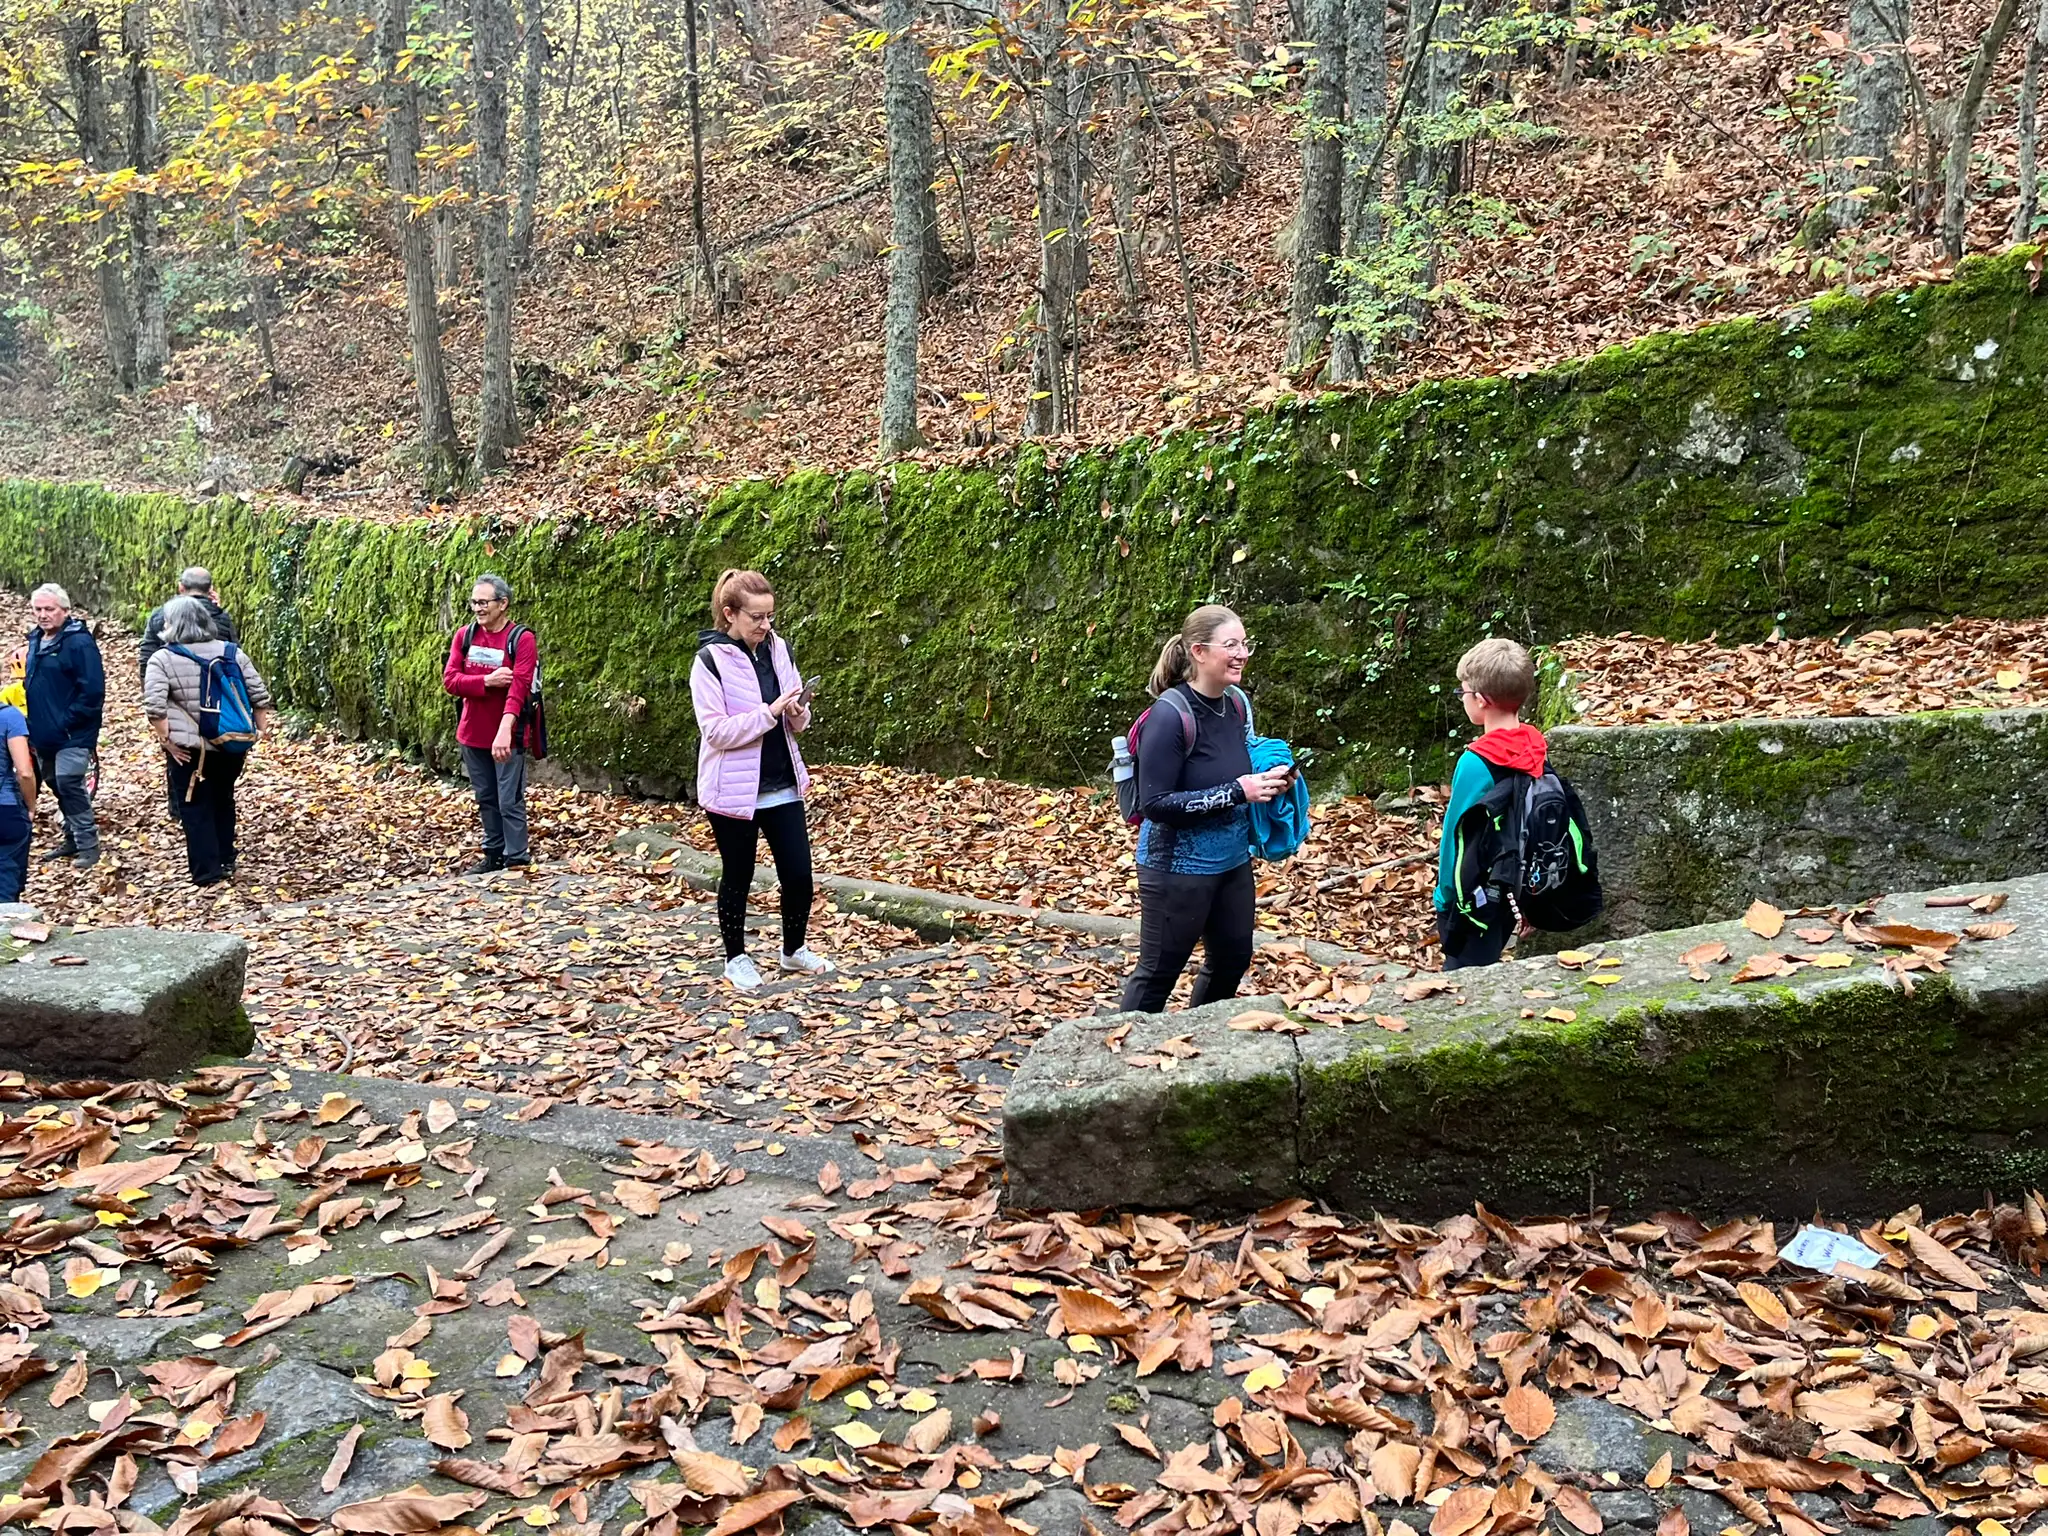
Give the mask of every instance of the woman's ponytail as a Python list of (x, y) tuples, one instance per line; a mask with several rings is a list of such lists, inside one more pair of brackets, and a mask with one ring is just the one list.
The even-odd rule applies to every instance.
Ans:
[(1191, 655), (1186, 641), (1177, 633), (1165, 643), (1148, 681), (1147, 692), (1155, 698), (1186, 679)]

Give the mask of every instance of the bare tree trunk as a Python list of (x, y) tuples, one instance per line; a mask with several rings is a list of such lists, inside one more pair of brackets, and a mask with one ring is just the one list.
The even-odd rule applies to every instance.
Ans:
[(724, 308), (717, 267), (706, 227), (704, 184), (703, 126), (699, 84), (697, 27), (694, 0), (683, 0), (686, 47), (686, 101), (691, 139), (692, 175), (690, 198), (691, 227), (701, 269), (701, 276), (714, 319), (722, 327)]
[(920, 40), (916, 51), (913, 84), (916, 94), (917, 128), (908, 147), (919, 200), (919, 224), (921, 247), (919, 270), (921, 298), (927, 301), (946, 292), (952, 284), (953, 260), (943, 245), (937, 210), (936, 184), (938, 179), (933, 129), (934, 107), (930, 85), (928, 54)]
[[(99, 19), (93, 11), (82, 10), (64, 20), (60, 29), (61, 44), (74, 102), (73, 121), (82, 161), (95, 172), (110, 173), (120, 166), (109, 126)], [(93, 259), (110, 370), (119, 388), (131, 391), (135, 386), (135, 321), (125, 276), (125, 240), (101, 233)]]
[(1027, 436), (1073, 432), (1079, 421), (1080, 296), (1089, 280), (1089, 205), (1085, 136), (1089, 90), (1085, 75), (1070, 56), (1065, 3), (1046, 4), (1035, 45), (1043, 81), (1036, 103), (1039, 173), (1039, 325), (1032, 366), (1032, 395), (1024, 421)]
[(884, 109), (888, 144), (892, 247), (889, 262), (880, 443), (884, 456), (893, 456), (924, 445), (917, 418), (917, 375), (922, 256), (924, 251), (926, 194), (929, 187), (930, 130), (920, 77), (924, 74), (924, 52), (913, 27), (916, 19), (913, 0), (883, 0), (882, 27), (888, 36), (884, 48)]
[(1263, 56), (1263, 50), (1257, 35), (1258, 0), (1237, 0), (1235, 21), (1236, 35), (1235, 55), (1244, 63), (1258, 63)]
[(1217, 197), (1225, 199), (1234, 196), (1243, 185), (1245, 174), (1243, 149), (1205, 90), (1198, 86), (1191, 94), (1191, 107), (1210, 146), (1214, 159), (1213, 172)]
[(1979, 48), (1958, 107), (1947, 160), (1942, 225), (1943, 248), (1952, 261), (1963, 254), (1971, 152), (1982, 102), (1996, 58), (2017, 16), (2018, 0), (2002, 0)]
[(1198, 317), (1195, 304), (1193, 279), (1181, 222), (1181, 200), (1176, 151), (1157, 110), (1157, 105), (1144, 74), (1132, 60), (1131, 75), (1143, 102), (1147, 118), (1152, 126), (1165, 159), (1168, 181), (1168, 218), (1181, 286), (1190, 369), (1200, 370), (1201, 364)]
[(509, 105), (508, 79), (513, 25), (510, 0), (470, 0), (472, 70), (475, 99), (474, 127), (476, 196), (476, 232), (485, 328), (475, 469), (479, 476), (503, 469), (509, 450), (521, 437), (514, 392), (512, 360), (515, 288), (507, 196)]
[(408, 46), (409, 0), (383, 0), (378, 49), (385, 120), (388, 173), (406, 280), (408, 322), (419, 410), (423, 481), (430, 495), (452, 488), (461, 478), (461, 449), (454, 424), (442, 349), (430, 234), (412, 206), (421, 195), (418, 162), (420, 135), (418, 88), (401, 61)]
[[(161, 266), (158, 197), (152, 192), (137, 190), (128, 195), (129, 273), (134, 298), (136, 387), (147, 390), (162, 382), (169, 354), (166, 308)], [(130, 167), (144, 184), (157, 172), (160, 155), (157, 86), (149, 57), (151, 42), (148, 0), (129, 0), (122, 13), (122, 40)]]
[(1292, 295), (1285, 366), (1292, 371), (1323, 353), (1331, 330), (1327, 310), (1335, 298), (1331, 265), (1340, 248), (1343, 181), (1343, 132), (1345, 75), (1344, 0), (1309, 0), (1306, 17), (1311, 55), (1305, 88), (1302, 157), (1303, 182), (1294, 222)]
[(2048, 55), (2048, 0), (2039, 0), (2034, 29), (2027, 51), (2019, 103), (2018, 152), (2019, 197), (2012, 238), (2016, 241), (2031, 240), (2039, 203), (2038, 150), (2038, 111), (2044, 55)]
[[(1380, 209), (1384, 142), (1388, 129), (1387, 10), (1385, 0), (1350, 0), (1345, 76), (1348, 125), (1344, 143), (1345, 170), (1341, 249), (1346, 258), (1361, 258), (1379, 243), (1382, 235)], [(1341, 381), (1365, 378), (1369, 361), (1358, 335), (1338, 329), (1331, 338), (1331, 379)]]
[(1849, 62), (1843, 84), (1846, 96), (1837, 124), (1838, 153), (1846, 162), (1847, 183), (1828, 203), (1828, 220), (1834, 229), (1853, 227), (1864, 218), (1867, 199), (1856, 195), (1856, 188), (1884, 183), (1894, 164), (1893, 145), (1902, 127), (1907, 83), (1905, 40), (1910, 29), (1908, 0), (1851, 0), (1848, 25)]
[(1135, 314), (1143, 307), (1147, 294), (1143, 246), (1143, 231), (1137, 207), (1142, 155), (1141, 132), (1145, 124), (1134, 83), (1138, 65), (1134, 59), (1112, 79), (1112, 95), (1115, 112), (1116, 160), (1110, 184), (1119, 295), (1126, 313)]
[(545, 113), (544, 74), (550, 56), (545, 31), (545, 0), (525, 0), (522, 45), (523, 57), (521, 147), (519, 189), (513, 239), (513, 260), (522, 273), (530, 266), (538, 202)]

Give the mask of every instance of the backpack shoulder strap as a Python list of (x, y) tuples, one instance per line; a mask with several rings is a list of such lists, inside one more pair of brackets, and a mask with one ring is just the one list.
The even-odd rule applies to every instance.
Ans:
[(1244, 720), (1247, 742), (1251, 739), (1253, 732), (1253, 717), (1249, 698), (1242, 688), (1236, 685), (1230, 685), (1227, 689), (1227, 694), (1234, 702)]
[(1158, 696), (1158, 702), (1168, 704), (1178, 717), (1182, 727), (1184, 752), (1192, 752), (1197, 738), (1197, 724), (1191, 707), (1181, 693), (1182, 685), (1176, 684)]
[(507, 636), (506, 647), (506, 665), (513, 665), (516, 657), (516, 646), (520, 636), (533, 634), (530, 629), (522, 625), (515, 625)]
[(457, 649), (466, 652), (474, 638), (475, 625), (471, 623), (463, 626), (457, 631)]

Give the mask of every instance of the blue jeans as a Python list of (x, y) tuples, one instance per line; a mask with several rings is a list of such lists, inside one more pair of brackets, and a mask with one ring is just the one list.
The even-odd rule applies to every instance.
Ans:
[(18, 901), (25, 885), (32, 830), (30, 819), (20, 804), (0, 804), (0, 903)]

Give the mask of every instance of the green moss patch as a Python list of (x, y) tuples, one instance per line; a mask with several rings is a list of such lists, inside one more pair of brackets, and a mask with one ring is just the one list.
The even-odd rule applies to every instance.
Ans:
[[(1036, 1046), (1012, 1088), (1004, 1138), (1014, 1186), (1037, 1204), (1107, 1204), (1105, 1182), (1131, 1166), (1145, 1170), (1140, 1203), (1232, 1205), (1226, 1175), (1234, 1166), (1259, 1170), (1256, 1197), (1304, 1193), (1357, 1213), (1384, 1206), (1419, 1215), (1486, 1205), (1515, 1211), (1678, 1206), (1805, 1217), (1818, 1206), (1847, 1215), (2030, 1188), (2048, 1169), (2048, 875), (1972, 889), (2005, 892), (2013, 935), (1958, 947), (1944, 972), (1914, 971), (1909, 990), (1873, 951), (1856, 950), (1848, 968), (1801, 965), (1787, 978), (1736, 985), (1738, 966), (1765, 949), (1804, 956), (1842, 950), (1840, 938), (1812, 947), (1788, 933), (1768, 945), (1739, 924), (1712, 925), (1611, 943), (1603, 954), (1619, 965), (1570, 969), (1547, 957), (1452, 976), (1449, 991), (1410, 1001), (1390, 982), (1373, 1002), (1405, 1027), (1316, 1025), (1297, 1035), (1231, 1029), (1230, 1017), (1269, 1000), (1136, 1020), (1127, 1042), (1186, 1036), (1188, 1083), (1170, 1086), (1180, 1068), (1133, 1066), (1105, 1047), (1102, 1020), (1061, 1026)], [(1909, 895), (1890, 899), (1878, 919), (1956, 931), (1978, 915)], [(1247, 1055), (1246, 1038), (1294, 1045), (1293, 1113), (1269, 1042)], [(1714, 942), (1730, 951), (1697, 982), (1680, 956)], [(1299, 1161), (1282, 1178), (1263, 1149), (1292, 1143)], [(1052, 1136), (1088, 1152), (1061, 1164)], [(1201, 1112), (1213, 1114), (1205, 1136), (1189, 1129)]]
[(813, 749), (820, 755), (1070, 782), (1097, 771), (1109, 733), (1130, 721), (1155, 649), (1193, 603), (1218, 599), (1239, 608), (1262, 647), (1253, 678), (1264, 724), (1370, 778), (1434, 773), (1461, 723), (1442, 693), (1457, 654), (1488, 631), (1536, 639), (1629, 629), (1677, 638), (1811, 632), (1953, 614), (2032, 616), (2048, 607), (2048, 448), (2024, 406), (2048, 375), (2048, 314), (2017, 257), (1967, 265), (1954, 282), (1911, 292), (1823, 301), (1781, 322), (1747, 321), (1647, 340), (1536, 375), (1428, 385), (1399, 395), (1342, 394), (1055, 462), (1035, 446), (988, 465), (790, 477), (726, 490), (697, 518), (604, 531), (575, 520), (510, 526), (484, 516), (382, 527), (277, 510), (13, 482), (0, 489), (0, 579), (18, 587), (57, 578), (93, 607), (134, 617), (162, 598), (181, 564), (208, 564), (284, 698), (364, 734), (445, 748), (453, 726), (438, 674), (470, 578), (487, 567), (508, 576), (546, 644), (557, 755), (589, 780), (674, 793), (694, 771), (687, 675), (712, 576), (725, 565), (759, 565), (782, 589), (784, 626), (805, 669), (825, 674)]

